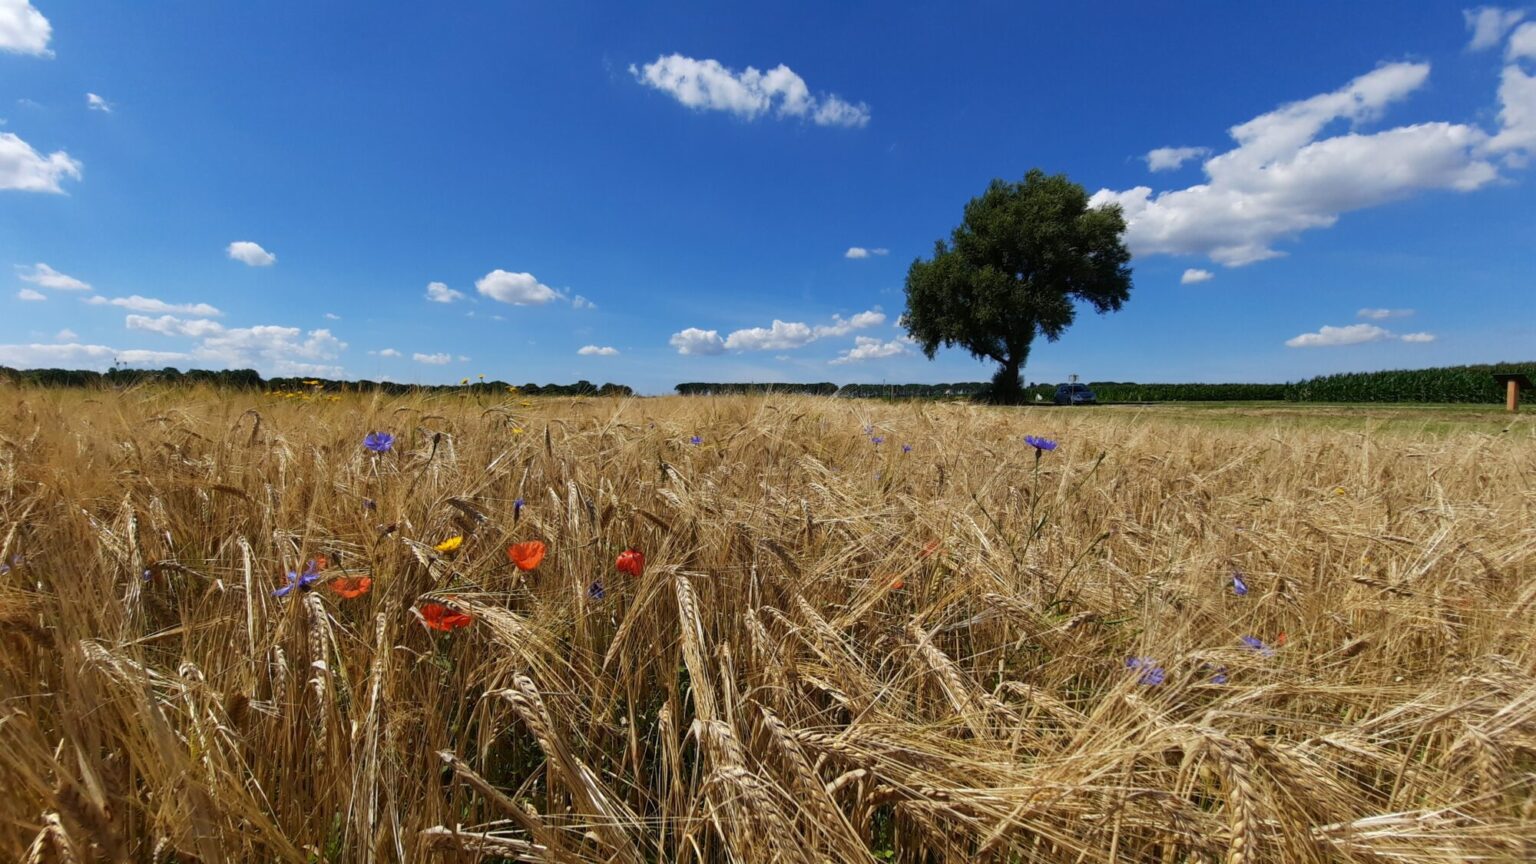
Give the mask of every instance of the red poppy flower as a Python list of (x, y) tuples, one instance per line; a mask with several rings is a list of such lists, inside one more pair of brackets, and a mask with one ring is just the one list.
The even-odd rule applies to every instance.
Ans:
[(341, 577), (331, 580), (328, 584), (332, 591), (345, 599), (353, 599), (367, 593), (371, 588), (373, 579), (369, 576), (357, 576), (355, 577)]
[(905, 585), (904, 577), (898, 575), (889, 577), (889, 590), (900, 590), (904, 589)]
[(938, 539), (934, 539), (927, 543), (919, 555), (919, 558), (926, 558), (930, 557), (939, 551), (942, 545), (942, 541)]
[(528, 571), (535, 569), (542, 561), (546, 553), (546, 545), (540, 541), (528, 541), (508, 547), (507, 553), (510, 560), (516, 565), (519, 570)]
[(427, 603), (419, 606), (418, 613), (426, 626), (432, 629), (447, 632), (470, 625), (474, 621), (473, 617), (467, 614), (455, 611), (442, 604), (436, 603)]
[(631, 547), (618, 555), (616, 562), (616, 566), (619, 572), (628, 574), (635, 577), (641, 577), (645, 563), (645, 559), (642, 552)]
[(310, 563), (310, 569), (314, 571), (323, 571), (327, 569), (329, 561), (327, 556), (323, 554), (316, 554)]

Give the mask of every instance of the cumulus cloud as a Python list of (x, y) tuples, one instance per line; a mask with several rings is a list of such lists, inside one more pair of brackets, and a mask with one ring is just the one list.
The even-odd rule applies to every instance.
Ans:
[(724, 342), (716, 330), (705, 330), (698, 328), (688, 328), (671, 335), (669, 343), (680, 355), (718, 355), (726, 350)]
[(464, 297), (462, 292), (452, 289), (444, 283), (435, 281), (428, 284), (426, 294), (426, 299), (440, 303), (451, 303)]
[(250, 241), (236, 241), (229, 244), (226, 250), (229, 258), (253, 267), (263, 267), (270, 266), (276, 262), (277, 258), (274, 254), (269, 252), (257, 243)]
[(911, 353), (909, 340), (899, 338), (887, 341), (883, 341), (876, 337), (858, 336), (855, 340), (855, 347), (841, 352), (838, 357), (828, 361), (832, 365), (840, 365), (874, 359), (887, 358)]
[(1512, 33), (1506, 51), (1506, 59), (1511, 61), (1521, 59), (1536, 59), (1536, 21), (1522, 25)]
[(52, 367), (104, 369), (114, 363), (133, 365), (162, 365), (191, 359), (187, 353), (135, 349), (118, 349), (107, 346), (69, 342), (52, 344), (20, 344), (0, 345), (0, 364), (20, 368), (47, 368)]
[(800, 347), (816, 339), (813, 329), (804, 323), (796, 322), (786, 322), (775, 319), (770, 327), (766, 328), (761, 327), (735, 330), (726, 337), (724, 347), (730, 350), (780, 350)]
[(325, 312), (324, 317), (328, 320), (332, 320), (334, 321), (341, 320), (341, 316), (330, 312)]
[(23, 288), (18, 291), (17, 298), (24, 301), (38, 302), (47, 300), (46, 295), (33, 289), (27, 288)]
[(630, 66), (628, 71), (642, 84), (668, 94), (684, 105), (694, 109), (724, 111), (749, 121), (770, 113), (781, 118), (791, 117), (807, 120), (817, 125), (862, 128), (870, 121), (870, 109), (865, 103), (852, 103), (835, 94), (813, 96), (804, 80), (783, 64), (764, 72), (749, 66), (740, 73), (712, 59), (696, 59), (677, 54), (661, 56), (642, 67)]
[[(1432, 333), (1421, 332), (1398, 335), (1377, 325), (1361, 323), (1342, 327), (1324, 326), (1314, 333), (1303, 333), (1284, 342), (1289, 347), (1331, 347), (1394, 340), (1409, 343), (1427, 343), (1436, 340)], [(1361, 310), (1365, 312), (1382, 310)]]
[(1415, 310), (1411, 309), (1367, 308), (1363, 308), (1357, 311), (1357, 318), (1372, 320), (1382, 320), (1412, 316)]
[(173, 304), (157, 299), (134, 295), (124, 298), (108, 298), (98, 295), (87, 298), (84, 302), (94, 305), (111, 305), (137, 312), (160, 314), (186, 315), (204, 318), (222, 316), (222, 311), (206, 303)]
[(1434, 334), (1422, 332), (1404, 334), (1399, 337), (1401, 341), (1411, 343), (1426, 343), (1433, 342), (1436, 338)]
[(155, 332), (165, 335), (183, 336), (200, 338), (224, 332), (225, 328), (220, 323), (206, 319), (194, 319), (186, 320), (169, 315), (152, 318), (143, 315), (131, 314), (125, 317), (125, 325), (127, 329)]
[(17, 267), (18, 279), (52, 290), (69, 291), (90, 291), (92, 286), (86, 282), (59, 272), (45, 263), (39, 262), (31, 266), (30, 270), (20, 266)]
[(1200, 254), (1226, 266), (1241, 266), (1281, 255), (1274, 244), (1308, 230), (1332, 226), (1342, 213), (1376, 206), (1429, 190), (1472, 191), (1495, 180), (1499, 172), (1484, 156), (1489, 135), (1474, 126), (1432, 121), (1365, 134), (1355, 131), (1319, 138), (1325, 129), (1342, 120), (1356, 125), (1375, 120), (1388, 106), (1404, 99), (1424, 85), (1431, 68), (1423, 63), (1390, 63), (1357, 78), (1340, 89), (1282, 106), (1229, 129), (1236, 146), (1203, 162), (1207, 182), (1156, 194), (1146, 185), (1122, 191), (1102, 189), (1091, 198), (1094, 205), (1120, 204), (1128, 224), (1126, 239), (1134, 254)]
[(1536, 75), (1522, 69), (1521, 60), (1536, 60), (1536, 23), (1527, 23), (1520, 26), (1510, 38), (1507, 64), (1503, 69), (1498, 93), (1500, 106), (1499, 115), (1500, 129), (1488, 143), (1488, 150), (1504, 155), (1507, 165), (1522, 166), (1536, 151)]
[(55, 336), (55, 340), (61, 342), (73, 342), (79, 339), (78, 334), (67, 328), (59, 330)]
[(347, 346), (327, 329), (310, 330), (306, 333), (299, 328), (274, 325), (259, 325), (254, 327), (224, 329), (207, 336), (194, 350), (194, 356), (204, 362), (217, 363), (229, 368), (254, 368), (281, 375), (314, 375), (337, 376), (342, 374), (341, 367), (332, 363)]
[(573, 308), (578, 310), (587, 309), (596, 309), (596, 304), (581, 295), (576, 295), (572, 300), (572, 304)]
[(105, 98), (95, 93), (89, 92), (85, 95), (88, 109), (98, 111), (105, 113), (112, 113), (114, 107)]
[(24, 140), (12, 133), (0, 133), (0, 190), (14, 190), (63, 194), (60, 182), (66, 178), (81, 179), (83, 166), (62, 150), (43, 156)]
[(0, 51), (46, 57), (53, 57), (53, 52), (47, 47), (51, 37), (51, 23), (27, 0), (0, 0)]
[(858, 313), (847, 320), (838, 315), (833, 315), (833, 324), (817, 326), (814, 330), (814, 335), (818, 338), (846, 335), (855, 330), (864, 329), (882, 324), (886, 321), (886, 315), (877, 309), (873, 309)]
[(1484, 50), (1495, 46), (1502, 41), (1506, 33), (1524, 18), (1525, 12), (1521, 10), (1509, 10), (1486, 6), (1462, 11), (1468, 29), (1472, 34), (1468, 49), (1474, 51)]
[(367, 352), (370, 354), (375, 355), (380, 357), (393, 358), (402, 356), (400, 351), (392, 348), (386, 348), (380, 350)]
[(1207, 147), (1203, 147), (1185, 146), (1187, 147), (1162, 147), (1151, 150), (1144, 157), (1150, 171), (1157, 172), (1177, 169), (1189, 160), (1207, 155), (1212, 151)]
[(1208, 281), (1214, 278), (1214, 274), (1210, 271), (1204, 269), (1194, 268), (1189, 268), (1184, 271), (1180, 279), (1180, 284), (1196, 284)]
[(616, 356), (620, 353), (617, 349), (609, 346), (585, 345), (576, 352), (583, 356), (601, 356), (605, 357)]
[(880, 247), (872, 248), (859, 247), (855, 246), (849, 248), (845, 253), (844, 257), (850, 259), (866, 259), (872, 256), (884, 256), (888, 254), (890, 250)]
[(452, 361), (452, 356), (447, 353), (441, 353), (427, 354), (418, 352), (412, 355), (412, 359), (420, 363), (431, 365), (446, 365)]
[(482, 295), (503, 303), (514, 305), (542, 305), (558, 299), (560, 295), (548, 286), (538, 281), (532, 274), (524, 272), (513, 272), (497, 269), (487, 274), (476, 282), (476, 289)]

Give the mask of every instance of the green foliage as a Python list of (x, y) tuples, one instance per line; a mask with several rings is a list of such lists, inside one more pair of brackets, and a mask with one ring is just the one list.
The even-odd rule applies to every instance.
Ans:
[(1220, 401), (1275, 401), (1287, 399), (1289, 384), (1274, 384), (1216, 383), (1149, 384), (1106, 382), (1093, 382), (1088, 385), (1102, 402)]
[(976, 357), (999, 363), (992, 390), (993, 401), (1018, 402), (1024, 397), (1019, 376), (1037, 334), (1055, 342), (1075, 320), (1077, 301), (1089, 302), (1100, 314), (1121, 309), (1131, 290), (1130, 255), (1121, 241), (1126, 225), (1118, 207), (1089, 208), (1087, 192), (1064, 175), (1050, 175), (1033, 168), (1019, 184), (994, 180), (983, 194), (966, 204), (962, 223), (952, 232), (950, 241), (937, 240), (932, 261), (914, 260), (906, 280), (906, 309), (901, 322), (931, 360), (940, 346), (960, 345)]
[(1536, 381), (1536, 362), (1473, 365), (1452, 367), (1327, 375), (1290, 385), (1286, 398), (1292, 401), (1317, 402), (1412, 402), (1435, 403), (1503, 403), (1506, 390), (1491, 377), (1495, 373), (1522, 373)]
[[(123, 388), (146, 384), (204, 384), (227, 389), (257, 389), (279, 392), (339, 393), (344, 392), (379, 392), (394, 396), (418, 393), (459, 392), (486, 395), (507, 395), (512, 386), (503, 381), (478, 381), (456, 385), (414, 385), (366, 380), (350, 381), (300, 377), (278, 377), (265, 379), (254, 370), (189, 370), (184, 373), (174, 368), (158, 370), (114, 368), (105, 373), (86, 370), (41, 369), (21, 370), (0, 366), (0, 379), (9, 383), (48, 387), (100, 387)], [(573, 396), (633, 396), (634, 390), (626, 385), (606, 382), (599, 387), (584, 379), (572, 384), (526, 384), (515, 390), (524, 395)]]

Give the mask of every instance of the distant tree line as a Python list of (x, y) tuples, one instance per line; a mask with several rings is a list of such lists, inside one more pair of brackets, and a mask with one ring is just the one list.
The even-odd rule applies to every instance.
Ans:
[(380, 392), (391, 396), (417, 393), (456, 392), (504, 395), (511, 393), (533, 396), (631, 396), (634, 390), (626, 385), (611, 383), (599, 385), (583, 380), (570, 384), (544, 384), (529, 383), (515, 386), (500, 380), (465, 380), (459, 384), (441, 385), (419, 385), (367, 380), (346, 381), (312, 377), (281, 377), (265, 378), (252, 369), (182, 371), (170, 367), (158, 370), (114, 368), (104, 373), (91, 370), (37, 369), (21, 370), (0, 366), (0, 379), (9, 383), (51, 387), (123, 387), (150, 384), (190, 385), (205, 384), (223, 388), (288, 392)]

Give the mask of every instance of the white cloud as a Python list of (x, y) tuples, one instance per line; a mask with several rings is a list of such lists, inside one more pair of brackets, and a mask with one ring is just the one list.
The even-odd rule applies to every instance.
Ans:
[(47, 46), (51, 36), (51, 23), (27, 0), (0, 0), (0, 51), (46, 57), (52, 57), (53, 53)]
[(1399, 337), (1401, 341), (1409, 343), (1426, 343), (1433, 342), (1436, 338), (1434, 334), (1422, 332), (1404, 334)]
[(734, 331), (725, 338), (724, 347), (730, 350), (778, 350), (801, 347), (817, 338), (810, 326), (799, 322), (786, 322), (775, 319), (769, 328), (758, 327)]
[(369, 354), (388, 358), (393, 358), (402, 356), (400, 351), (392, 348), (387, 348), (368, 352)]
[(464, 355), (458, 355), (457, 359), (461, 362), (470, 362), (472, 358), (468, 356)]
[(596, 309), (596, 304), (581, 295), (576, 295), (572, 300), (572, 304), (573, 308), (578, 310), (587, 309)]
[(464, 297), (462, 292), (452, 289), (444, 283), (433, 281), (427, 286), (426, 299), (440, 303), (451, 303)]
[(884, 256), (888, 254), (890, 250), (880, 247), (872, 248), (859, 247), (855, 246), (849, 248), (845, 253), (844, 257), (850, 259), (866, 259), (872, 256)]
[(1303, 333), (1284, 342), (1289, 347), (1328, 347), (1350, 345), (1387, 340), (1392, 338), (1392, 333), (1376, 325), (1362, 323), (1342, 327), (1324, 326), (1316, 333)]
[(124, 298), (108, 298), (98, 295), (83, 300), (91, 305), (111, 305), (137, 312), (164, 314), (187, 315), (201, 317), (219, 317), (223, 314), (220, 310), (206, 303), (173, 304), (157, 299), (134, 295)]
[(854, 104), (834, 94), (813, 97), (805, 80), (782, 64), (764, 73), (750, 66), (739, 73), (712, 59), (700, 60), (672, 53), (638, 68), (632, 64), (628, 70), (640, 83), (669, 94), (684, 105), (697, 110), (716, 110), (731, 113), (746, 120), (753, 120), (771, 111), (779, 117), (807, 119), (818, 125), (863, 128), (870, 120), (869, 106), (861, 102)]
[(63, 194), (60, 180), (69, 177), (79, 180), (82, 175), (82, 164), (63, 151), (57, 151), (45, 157), (32, 148), (28, 143), (12, 133), (0, 133), (0, 190), (15, 190)]
[(846, 320), (837, 315), (833, 316), (833, 324), (814, 327), (814, 334), (816, 338), (846, 335), (854, 330), (863, 329), (885, 323), (886, 315), (877, 309), (873, 309), (858, 313)]
[(179, 352), (168, 352), (134, 349), (116, 349), (108, 346), (72, 343), (57, 344), (0, 345), (0, 364), (20, 368), (83, 368), (104, 369), (115, 362), (133, 365), (158, 365), (188, 360), (190, 355)]
[(23, 288), (18, 291), (17, 298), (24, 301), (38, 302), (47, 300), (46, 295), (33, 289), (27, 288)]
[(255, 242), (247, 241), (236, 241), (229, 244), (226, 250), (229, 258), (253, 267), (263, 267), (270, 266), (276, 262), (277, 257)]
[(341, 316), (330, 312), (325, 312), (324, 317), (328, 320), (341, 320)]
[(206, 319), (197, 319), (185, 320), (169, 315), (165, 315), (155, 318), (130, 313), (125, 319), (125, 327), (130, 330), (141, 330), (160, 333), (164, 335), (183, 336), (195, 338), (202, 338), (224, 332), (225, 328), (220, 323)]
[[(1527, 23), (1520, 27), (1510, 42), (1511, 60), (1503, 69), (1498, 93), (1500, 105), (1499, 115), (1500, 129), (1488, 143), (1488, 151), (1508, 154), (1505, 159), (1511, 166), (1521, 166), (1531, 155), (1536, 154), (1536, 75), (1525, 72), (1516, 61), (1517, 56), (1536, 60), (1536, 23)], [(1517, 40), (1525, 34), (1529, 34), (1529, 47), (1521, 47), (1522, 54), (1516, 55)]]
[(22, 280), (51, 290), (70, 291), (90, 291), (93, 286), (83, 281), (59, 272), (45, 263), (38, 262), (28, 271), (21, 266), (17, 267), (18, 277)]
[(412, 355), (413, 360), (420, 363), (431, 365), (446, 365), (452, 361), (452, 356), (447, 353), (442, 353), (426, 354), (417, 352)]
[(543, 305), (559, 298), (559, 294), (548, 286), (539, 282), (532, 274), (524, 272), (515, 273), (497, 269), (487, 274), (476, 282), (476, 289), (482, 295), (510, 305)]
[(1514, 31), (1510, 38), (1506, 51), (1506, 59), (1510, 61), (1521, 59), (1536, 59), (1536, 22), (1524, 24)]
[(1318, 139), (1324, 129), (1341, 120), (1357, 125), (1373, 120), (1390, 104), (1400, 101), (1422, 86), (1430, 73), (1428, 64), (1391, 63), (1355, 79), (1341, 89), (1286, 105), (1229, 129), (1238, 146), (1203, 162), (1208, 182), (1156, 194), (1146, 185), (1119, 192), (1103, 188), (1091, 198), (1094, 205), (1117, 203), (1123, 207), (1128, 226), (1126, 239), (1134, 254), (1203, 254), (1226, 266), (1240, 266), (1278, 256), (1274, 244), (1306, 230), (1329, 227), (1345, 212), (1376, 206), (1431, 189), (1471, 191), (1497, 179), (1497, 169), (1481, 155), (1489, 137), (1477, 127), (1432, 121), (1368, 134), (1351, 132)]
[(1177, 169), (1191, 159), (1208, 155), (1212, 150), (1207, 147), (1185, 146), (1187, 147), (1162, 147), (1151, 150), (1144, 157), (1150, 171), (1155, 172), (1173, 170)]
[(1484, 50), (1498, 44), (1507, 32), (1524, 18), (1525, 12), (1521, 10), (1506, 10), (1494, 7), (1480, 7), (1462, 11), (1468, 29), (1472, 32), (1472, 37), (1467, 49), (1474, 51)]
[(829, 361), (830, 365), (840, 365), (868, 360), (893, 357), (910, 353), (910, 340), (899, 338), (884, 342), (876, 337), (858, 336), (855, 340), (855, 347), (840, 353), (838, 357)]
[(89, 92), (86, 95), (87, 106), (89, 110), (94, 110), (106, 113), (112, 113), (114, 107), (107, 100), (98, 94)]
[(688, 328), (671, 335), (669, 343), (680, 355), (718, 355), (725, 351), (725, 344), (716, 330), (704, 330), (697, 328)]
[(601, 347), (596, 345), (586, 345), (578, 350), (577, 353), (583, 356), (604, 356), (602, 357), (616, 356), (620, 353), (616, 348), (605, 346)]
[(347, 346), (327, 329), (317, 329), (304, 333), (300, 328), (275, 325), (259, 325), (254, 327), (226, 329), (208, 336), (194, 350), (194, 355), (202, 361), (218, 363), (230, 368), (255, 368), (269, 374), (338, 376), (342, 374), (341, 366), (323, 362), (335, 360)]
[(1367, 308), (1363, 308), (1357, 311), (1357, 317), (1370, 320), (1382, 320), (1412, 316), (1415, 310), (1409, 309)]
[(67, 328), (59, 330), (55, 337), (56, 341), (63, 342), (74, 342), (79, 339), (78, 334)]
[(1196, 284), (1208, 281), (1214, 278), (1214, 274), (1208, 270), (1196, 268), (1189, 268), (1184, 271), (1180, 279), (1180, 284)]

